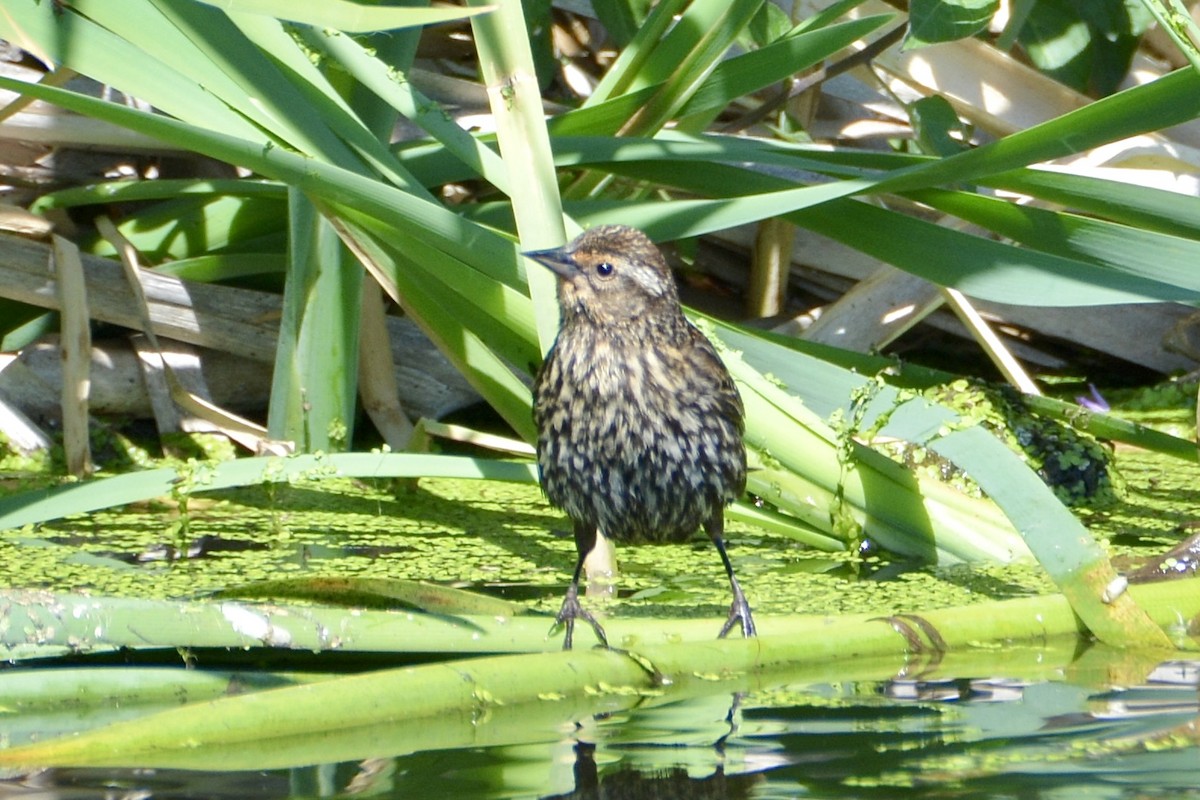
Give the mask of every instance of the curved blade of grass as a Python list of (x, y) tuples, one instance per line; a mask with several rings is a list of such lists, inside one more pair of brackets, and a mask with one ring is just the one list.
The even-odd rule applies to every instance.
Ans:
[(160, 468), (25, 493), (0, 499), (0, 530), (49, 520), (185, 491), (194, 492), (300, 479), (336, 476), (370, 478), (458, 477), (536, 483), (536, 470), (532, 463), (481, 459), (458, 456), (394, 453), (342, 453), (325, 455), (305, 455), (286, 457), (251, 457), (213, 464), (197, 463), (188, 469)]
[[(851, 177), (878, 173), (878, 169), (832, 163), (823, 157), (827, 152), (780, 148), (777, 142), (730, 136), (694, 136), (671, 129), (657, 133), (653, 138), (623, 137), (562, 133), (555, 123), (568, 115), (562, 115), (549, 122), (555, 133), (553, 140), (555, 164), (560, 167), (591, 166), (601, 164), (623, 164), (625, 169), (632, 171), (636, 163), (645, 161), (744, 162)], [(469, 178), (471, 174), (435, 144), (412, 144), (398, 151), (398, 156), (425, 184), (434, 185)], [(888, 162), (893, 169), (899, 164)], [(901, 165), (913, 162), (904, 160)]]
[(1127, 225), (1024, 205), (968, 193), (939, 190), (920, 190), (909, 194), (913, 199), (986, 228), (1029, 247), (1070, 258), (1084, 260), (1127, 274), (1189, 290), (1200, 300), (1200, 279), (1194, 267), (1200, 261), (1200, 242), (1184, 237), (1144, 230)]
[(507, 169), (499, 156), (461, 127), (439, 106), (419, 92), (404, 75), (392, 69), (370, 53), (356, 40), (335, 30), (305, 30), (300, 31), (306, 42), (324, 52), (364, 86), (407, 119), (420, 127), (436, 140), (444, 151), (457, 157), (473, 176), (478, 175), (506, 194), (510, 193)]
[[(652, 139), (615, 139), (610, 137), (562, 136), (555, 137), (556, 162), (561, 166), (590, 166), (605, 163), (627, 176), (641, 178), (661, 176), (665, 182), (676, 185), (666, 161), (750, 163), (758, 167), (781, 168), (795, 174), (798, 180), (811, 179), (806, 172), (842, 177), (863, 177), (926, 162), (927, 158), (841, 149), (836, 151), (759, 139), (715, 135), (693, 136), (666, 130)], [(981, 179), (980, 184), (1025, 194), (1148, 231), (1195, 239), (1200, 233), (1200, 199), (1186, 194), (1044, 168), (1014, 170)], [(740, 193), (787, 188), (783, 180), (773, 184), (746, 176), (735, 183)], [(655, 162), (655, 175), (648, 176), (638, 172), (637, 162)], [(684, 175), (695, 170), (691, 165), (682, 165), (677, 172)], [(437, 180), (462, 179), (452, 174), (437, 174)], [(976, 197), (960, 191), (956, 196)]]
[(1073, 155), (1109, 142), (1187, 122), (1200, 116), (1200, 74), (1186, 67), (1148, 83), (1113, 94), (1083, 107), (988, 144), (947, 158), (896, 171), (873, 187), (872, 191), (900, 192), (960, 181), (968, 181), (1035, 163)]
[(248, 252), (244, 253), (227, 253), (179, 259), (153, 268), (155, 272), (171, 275), (184, 280), (207, 283), (273, 274), (279, 275), (284, 273), (287, 263), (285, 255), (278, 252)]
[[(941, 286), (953, 287), (972, 297), (1015, 305), (1084, 306), (1147, 302), (1187, 302), (1195, 299), (1195, 293), (1187, 288), (1114, 270), (1082, 260), (1021, 248), (955, 230), (855, 200), (828, 198), (821, 204), (788, 213), (776, 208), (774, 213)], [(620, 202), (568, 202), (568, 210), (583, 223), (619, 222), (641, 228), (657, 240), (689, 236), (709, 227), (711, 206), (708, 201), (647, 201)], [(707, 183), (725, 178), (726, 185), (744, 171), (711, 166), (703, 180)], [(742, 199), (732, 199), (726, 207), (734, 214)], [(748, 208), (765, 195), (757, 195)]]
[(859, 202), (840, 201), (786, 215), (789, 220), (810, 228), (943, 286), (951, 286), (972, 297), (1010, 304), (1070, 307), (1145, 302), (1188, 302), (1196, 299), (1196, 291), (1169, 281), (1168, 276), (1132, 274), (1077, 258), (1008, 245)]
[[(579, 133), (564, 133), (555, 128), (555, 158), (559, 166), (573, 166), (612, 162), (616, 164), (643, 161), (707, 161), (739, 163), (743, 162), (809, 171), (840, 177), (873, 177), (892, 170), (930, 162), (928, 158), (897, 154), (884, 154), (860, 151), (833, 151), (814, 146), (804, 146), (770, 140), (719, 134), (695, 135), (671, 129), (659, 132), (652, 137), (612, 137)], [(438, 175), (435, 180), (453, 179), (455, 175)], [(556, 119), (566, 119), (569, 113)]]
[(161, 178), (152, 180), (120, 180), (73, 187), (43, 194), (31, 204), (30, 211), (41, 213), (53, 208), (69, 208), (96, 204), (175, 199), (184, 195), (216, 196), (265, 197), (278, 200), (286, 200), (286, 186), (278, 182), (248, 179), (174, 179)]
[[(1020, 305), (1082, 306), (1136, 302), (1189, 301), (1196, 297), (1192, 289), (1148, 276), (1139, 268), (1136, 274), (1076, 258), (1017, 247), (959, 231), (862, 202), (843, 198), (827, 198), (824, 203), (789, 212), (777, 208), (774, 213), (940, 285), (953, 287), (973, 297)], [(582, 221), (617, 220), (642, 228), (655, 238), (672, 238), (708, 227), (712, 201), (665, 201), (569, 203), (570, 211)], [(767, 189), (766, 193), (725, 199), (730, 214), (741, 202), (754, 207), (764, 197), (786, 194), (772, 189), (789, 184), (783, 179), (721, 164), (709, 164), (705, 170), (648, 163), (627, 171), (623, 163), (610, 167), (696, 192), (727, 194), (730, 190)]]
[(984, 490), (1004, 511), (1020, 532), (1026, 543), (1091, 633), (1101, 641), (1117, 647), (1169, 648), (1171, 644), (1165, 633), (1133, 599), (1132, 594), (1114, 589), (1118, 577), (1106, 553), (1074, 515), (1062, 505), (1044, 483), (1028, 469), (996, 469), (994, 461), (1005, 447), (990, 433), (979, 426), (951, 432), (948, 436), (925, 440), (929, 447), (950, 460), (973, 476)]
[(984, 185), (1024, 194), (1141, 228), (1168, 234), (1196, 238), (1200, 233), (1200, 198), (1191, 195), (1111, 180), (1048, 169), (1026, 169), (990, 176), (980, 181)]
[[(892, 15), (881, 15), (832, 25), (826, 28), (800, 30), (766, 47), (721, 61), (687, 99), (678, 113), (689, 117), (715, 114), (738, 98), (775, 83), (832, 55), (886, 22)], [(557, 141), (559, 136), (613, 134), (657, 93), (665, 89), (664, 84), (655, 84), (626, 92), (598, 103), (599, 92), (594, 93), (582, 107), (556, 116), (548, 124)], [(616, 65), (605, 77), (617, 71)]]
[(230, 12), (267, 16), (320, 27), (332, 28), (353, 33), (363, 33), (440, 24), (487, 13), (491, 10), (491, 6), (469, 9), (448, 7), (436, 8), (417, 8), (363, 4), (346, 0), (324, 0), (317, 4), (298, 3), (293, 0), (197, 0), (202, 3)]
[[(1023, 397), (1023, 401), (1037, 414), (1058, 420), (1099, 438), (1131, 444), (1140, 448), (1191, 461), (1197, 460), (1200, 456), (1196, 443), (1110, 414), (1091, 411), (1072, 403), (1043, 395)], [(757, 329), (737, 330), (815, 359), (808, 364), (832, 364), (859, 375), (882, 375), (889, 384), (898, 388), (921, 390), (954, 381), (957, 375), (888, 357), (861, 353)], [(849, 401), (853, 388), (832, 378), (835, 389), (831, 391), (804, 390), (804, 398), (822, 415), (827, 417), (837, 408), (849, 414)], [(809, 385), (822, 384), (822, 379), (814, 375)]]
[[(621, 172), (636, 177), (634, 161), (697, 161), (744, 162), (765, 167), (779, 167), (801, 176), (805, 171), (837, 177), (868, 177), (933, 161), (927, 156), (840, 148), (832, 150), (818, 146), (720, 134), (692, 135), (673, 130), (658, 133), (653, 139), (563, 135), (554, 137), (556, 162), (561, 166), (593, 165), (603, 161), (621, 165)], [(981, 185), (1028, 195), (1136, 227), (1195, 239), (1200, 230), (1200, 199), (1186, 194), (1045, 167), (1011, 170), (978, 179)], [(437, 174), (433, 182), (462, 179), (461, 175)]]
[(1180, 70), (1153, 82), (1108, 97), (1077, 110), (992, 143), (940, 160), (928, 161), (899, 169), (877, 179), (852, 179), (829, 184), (771, 191), (732, 200), (676, 200), (669, 208), (649, 203), (622, 206), (663, 238), (683, 238), (807, 209), (829, 201), (858, 194), (907, 191), (946, 183), (973, 180), (1040, 161), (1066, 156), (1118, 139), (1188, 121), (1200, 115), (1200, 76), (1191, 70)]
[(679, 130), (701, 131), (730, 103), (802, 72), (840, 51), (894, 19), (895, 15), (881, 14), (813, 29), (808, 19), (779, 39), (760, 48), (721, 61), (678, 111), (678, 117), (682, 120)]
[[(840, 552), (846, 549), (845, 542), (822, 532), (822, 525), (810, 525), (801, 521), (792, 515), (787, 515), (748, 503), (739, 501), (726, 508), (725, 515), (726, 520), (734, 520), (755, 526), (761, 529), (793, 538), (809, 547), (827, 552)], [(753, 488), (749, 486), (749, 491), (758, 494)]]
[(1084, 409), (1076, 404), (1045, 396), (1026, 397), (1025, 401), (1036, 413), (1059, 420), (1099, 438), (1125, 443), (1147, 450), (1190, 461), (1200, 460), (1200, 451), (1195, 442), (1160, 431), (1142, 424), (1128, 421), (1114, 414), (1096, 412)]

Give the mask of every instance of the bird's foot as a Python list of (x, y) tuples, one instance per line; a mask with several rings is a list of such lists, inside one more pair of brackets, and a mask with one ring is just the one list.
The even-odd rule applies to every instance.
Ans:
[(748, 638), (756, 636), (756, 629), (752, 617), (750, 607), (745, 597), (740, 590), (735, 590), (734, 599), (731, 605), (728, 617), (717, 638), (724, 638), (739, 622), (744, 637)]
[(551, 630), (551, 634), (560, 627), (565, 627), (565, 633), (563, 645), (564, 650), (572, 650), (575, 619), (581, 618), (590, 624), (600, 644), (605, 648), (609, 647), (606, 635), (602, 627), (595, 617), (582, 606), (578, 599), (576, 586), (572, 585), (569, 589)]

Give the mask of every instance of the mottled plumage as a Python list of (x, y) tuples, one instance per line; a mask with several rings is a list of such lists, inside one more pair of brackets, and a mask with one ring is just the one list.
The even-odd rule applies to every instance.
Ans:
[(682, 314), (673, 276), (655, 245), (642, 232), (623, 226), (599, 226), (584, 233), (565, 248), (526, 254), (559, 275), (560, 332), (534, 384), (534, 403), (539, 471), (543, 487), (551, 503), (565, 510), (574, 523), (579, 560), (558, 620), (566, 626), (565, 648), (571, 646), (574, 618), (584, 617), (604, 642), (603, 628), (578, 604), (577, 586), (583, 561), (594, 545), (597, 528), (616, 541), (658, 542), (683, 541), (702, 525), (718, 549), (730, 579), (734, 600), (722, 637), (738, 622), (747, 636), (754, 633), (749, 607), (735, 578), (723, 545), (723, 507), (743, 493), (746, 473), (742, 405), (736, 387), (710, 342)]

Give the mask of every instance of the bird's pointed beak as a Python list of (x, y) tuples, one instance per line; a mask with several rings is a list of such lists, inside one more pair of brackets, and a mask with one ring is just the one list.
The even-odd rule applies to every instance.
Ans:
[(577, 271), (577, 266), (572, 256), (565, 246), (559, 248), (525, 252), (521, 254), (551, 270), (561, 277), (568, 278)]

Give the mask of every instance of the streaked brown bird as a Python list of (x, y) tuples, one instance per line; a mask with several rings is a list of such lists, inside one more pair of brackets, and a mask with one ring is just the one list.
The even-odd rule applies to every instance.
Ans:
[(597, 529), (618, 542), (681, 542), (703, 526), (721, 556), (734, 597), (720, 638), (739, 624), (745, 637), (755, 633), (751, 610), (734, 573), (723, 539), (723, 508), (743, 493), (746, 479), (743, 408), (736, 386), (711, 343), (683, 316), (674, 279), (658, 248), (641, 232), (630, 227), (606, 225), (590, 229), (563, 248), (524, 254), (557, 273), (562, 326), (534, 384), (534, 418), (538, 432), (537, 451), (540, 480), (549, 501), (572, 518), (578, 559), (555, 625), (565, 625), (564, 649), (571, 649), (576, 618), (586, 619), (603, 645), (608, 646), (602, 625), (579, 603), (578, 585), (584, 561), (596, 542)]

